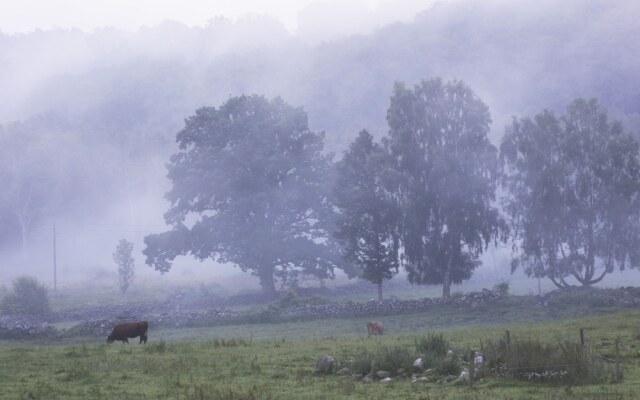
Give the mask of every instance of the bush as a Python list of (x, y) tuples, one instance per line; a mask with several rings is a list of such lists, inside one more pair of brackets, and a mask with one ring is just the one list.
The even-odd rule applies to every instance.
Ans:
[(448, 340), (440, 333), (438, 334), (430, 334), (426, 337), (416, 338), (415, 341), (415, 347), (417, 352), (425, 355), (428, 359), (439, 358), (445, 357), (450, 347)]
[(412, 366), (415, 359), (415, 355), (411, 353), (407, 347), (403, 346), (394, 346), (390, 347), (385, 346), (377, 348), (375, 351), (369, 351), (366, 349), (361, 349), (359, 353), (355, 356), (350, 369), (355, 373), (359, 373), (364, 375), (381, 370), (387, 371), (394, 376), (399, 368), (409, 369)]
[(459, 375), (462, 370), (460, 363), (457, 357), (454, 356), (450, 357), (446, 357), (435, 361), (435, 367), (439, 374), (443, 376), (447, 376), (451, 375), (455, 376)]
[(524, 340), (514, 340), (508, 345), (503, 339), (496, 342), (488, 342), (482, 349), (487, 362), (487, 366), (499, 375), (520, 379), (569, 383), (573, 384), (580, 383), (586, 383), (605, 382), (610, 374), (603, 362), (590, 346), (583, 346), (579, 343), (571, 342), (560, 342), (556, 344), (543, 343), (537, 340), (528, 339)]
[(305, 297), (301, 297), (295, 290), (291, 289), (286, 292), (277, 300), (270, 306), (275, 309), (285, 309), (290, 307), (294, 307), (304, 305), (317, 305), (329, 303), (328, 299), (321, 296)]
[(499, 293), (500, 295), (504, 296), (508, 295), (509, 291), (509, 283), (507, 282), (502, 281), (502, 282), (495, 284), (493, 288), (494, 291)]
[(14, 281), (12, 290), (3, 298), (0, 308), (4, 314), (20, 314), (43, 315), (50, 312), (48, 293), (46, 287), (38, 283), (36, 279), (31, 277), (23, 276), (18, 278)]

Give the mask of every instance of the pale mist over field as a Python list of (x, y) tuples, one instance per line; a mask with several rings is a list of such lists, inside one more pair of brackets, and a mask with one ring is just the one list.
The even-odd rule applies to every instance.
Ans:
[[(180, 257), (170, 272), (162, 275), (143, 263), (144, 236), (167, 230), (163, 217), (169, 205), (163, 196), (170, 188), (165, 165), (178, 149), (174, 139), (188, 117), (202, 106), (217, 107), (230, 98), (247, 93), (278, 97), (308, 113), (311, 131), (325, 131), (325, 150), (339, 157), (363, 128), (379, 139), (387, 132), (386, 114), (394, 82), (403, 80), (408, 86), (432, 77), (463, 80), (488, 106), (492, 115), (491, 140), (497, 147), (512, 117), (532, 116), (547, 108), (561, 113), (575, 97), (596, 98), (625, 129), (640, 139), (640, 48), (636, 43), (640, 35), (640, 2), (600, 0), (535, 1), (491, 0), (312, 1), (290, 2), (237, 1), (223, 7), (220, 2), (184, 1), (178, 6), (148, 1), (89, 2), (28, 0), (3, 0), (0, 15), (0, 179), (0, 285), (8, 286), (16, 276), (28, 274), (53, 287), (54, 229), (58, 286), (113, 285), (118, 280), (112, 254), (121, 238), (133, 241), (137, 286), (173, 282), (215, 282), (232, 291), (259, 288), (258, 281), (234, 267)], [(538, 281), (510, 275), (511, 244), (486, 250), (482, 265), (462, 288), (490, 287), (501, 280), (514, 280), (516, 292), (538, 292)], [(640, 274), (633, 270), (605, 278), (603, 285), (638, 284)]]

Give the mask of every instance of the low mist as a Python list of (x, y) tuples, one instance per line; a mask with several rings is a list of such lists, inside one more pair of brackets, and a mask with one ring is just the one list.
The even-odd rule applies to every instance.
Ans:
[[(307, 112), (311, 131), (325, 131), (325, 151), (338, 159), (360, 130), (367, 129), (378, 139), (388, 131), (386, 115), (394, 82), (403, 80), (408, 86), (430, 77), (463, 80), (489, 106), (492, 121), (490, 137), (496, 147), (513, 117), (531, 116), (546, 108), (560, 112), (574, 97), (596, 98), (627, 131), (640, 138), (639, 84), (640, 56), (638, 48), (640, 3), (598, 0), (490, 1), (456, 0), (439, 2), (409, 0), (385, 3), (324, 1), (310, 4), (299, 13), (296, 28), (264, 13), (229, 18), (212, 15), (204, 25), (177, 23), (168, 14), (164, 21), (130, 30), (105, 26), (90, 30), (54, 28), (23, 33), (0, 33), (0, 122), (2, 195), (0, 199), (0, 255), (0, 285), (9, 286), (18, 275), (32, 275), (53, 289), (54, 243), (58, 286), (117, 285), (117, 269), (112, 257), (120, 238), (133, 242), (137, 285), (214, 282), (230, 293), (259, 289), (258, 280), (230, 265), (179, 256), (172, 270), (164, 276), (145, 264), (144, 237), (168, 230), (163, 215), (171, 205), (164, 197), (170, 188), (166, 165), (178, 149), (175, 136), (184, 126), (185, 120), (203, 106), (217, 107), (232, 96), (259, 94), (271, 98), (278, 96)], [(482, 265), (463, 287), (489, 287), (503, 280), (514, 280), (517, 293), (538, 293), (538, 281), (510, 273), (511, 245), (486, 250)], [(636, 270), (605, 280), (603, 284), (613, 286), (636, 279)], [(338, 284), (348, 280), (338, 272)], [(554, 288), (542, 281), (542, 291)]]

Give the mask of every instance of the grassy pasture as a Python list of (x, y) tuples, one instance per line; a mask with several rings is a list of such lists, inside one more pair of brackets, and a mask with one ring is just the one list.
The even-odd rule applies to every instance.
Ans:
[(102, 337), (69, 339), (63, 344), (1, 342), (0, 347), (0, 398), (7, 399), (316, 399), (603, 399), (635, 399), (640, 391), (640, 342), (636, 337), (640, 331), (640, 310), (631, 310), (597, 316), (528, 323), (470, 325), (451, 329), (439, 329), (456, 350), (478, 348), (481, 340), (495, 339), (509, 330), (512, 338), (528, 337), (551, 343), (561, 340), (579, 340), (579, 328), (584, 328), (587, 342), (604, 356), (613, 357), (616, 336), (621, 338), (624, 381), (618, 384), (583, 385), (572, 387), (541, 383), (533, 383), (506, 378), (484, 378), (471, 391), (468, 387), (433, 383), (412, 383), (406, 378), (386, 384), (354, 382), (347, 378), (334, 375), (316, 377), (314, 370), (316, 358), (329, 353), (339, 362), (351, 359), (361, 348), (374, 349), (380, 346), (412, 346), (416, 337), (433, 331), (426, 316), (420, 314), (383, 317), (389, 335), (372, 339), (365, 338), (364, 318), (322, 320), (295, 323), (213, 327), (209, 328), (149, 330), (150, 341), (146, 346), (138, 345), (105, 344)]

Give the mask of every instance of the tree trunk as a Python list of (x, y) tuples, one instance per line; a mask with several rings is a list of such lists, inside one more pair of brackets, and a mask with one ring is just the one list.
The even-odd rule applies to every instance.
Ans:
[(450, 297), (451, 279), (451, 263), (448, 263), (444, 272), (443, 281), (443, 299), (447, 301)]
[(382, 281), (381, 281), (377, 283), (378, 293), (378, 300), (383, 300), (382, 289)]
[(258, 276), (260, 280), (260, 284), (262, 288), (264, 293), (274, 296), (276, 292), (275, 287), (275, 283), (273, 274), (274, 270), (273, 267), (269, 267), (263, 266), (258, 272)]

